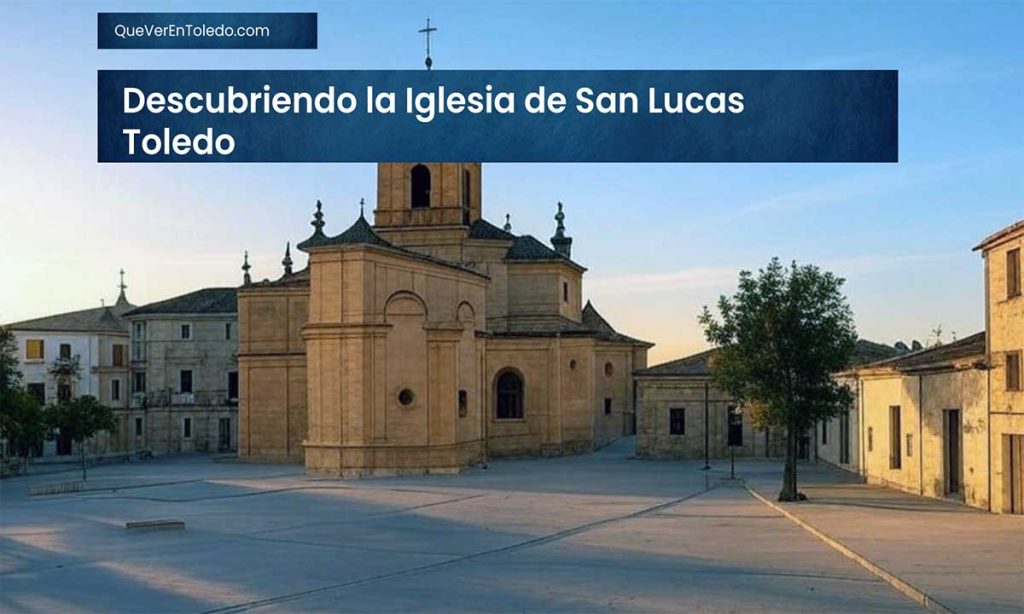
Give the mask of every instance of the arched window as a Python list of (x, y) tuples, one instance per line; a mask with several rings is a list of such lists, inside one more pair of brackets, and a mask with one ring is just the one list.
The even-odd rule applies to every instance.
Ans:
[(411, 170), (411, 208), (428, 208), (430, 205), (431, 181), (431, 174), (429, 169), (425, 166), (421, 164), (417, 164)]
[(496, 381), (496, 419), (522, 419), (524, 415), (523, 406), (523, 385), (522, 380), (518, 374), (512, 371), (505, 371), (499, 375)]

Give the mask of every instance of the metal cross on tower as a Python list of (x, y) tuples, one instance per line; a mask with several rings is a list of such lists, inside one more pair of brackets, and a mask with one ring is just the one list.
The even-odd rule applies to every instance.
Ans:
[(432, 66), (432, 59), (430, 55), (430, 36), (432, 32), (436, 32), (438, 28), (430, 26), (430, 18), (428, 17), (426, 21), (426, 27), (417, 31), (420, 33), (425, 35), (426, 45), (426, 54), (425, 65), (428, 71)]

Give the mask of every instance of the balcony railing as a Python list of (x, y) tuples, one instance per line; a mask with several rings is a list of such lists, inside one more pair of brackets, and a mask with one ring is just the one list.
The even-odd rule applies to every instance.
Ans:
[(189, 393), (180, 393), (168, 390), (162, 390), (140, 393), (133, 393), (131, 399), (131, 408), (137, 408), (179, 406), (229, 406), (237, 404), (237, 399), (229, 399), (226, 391), (205, 391)]

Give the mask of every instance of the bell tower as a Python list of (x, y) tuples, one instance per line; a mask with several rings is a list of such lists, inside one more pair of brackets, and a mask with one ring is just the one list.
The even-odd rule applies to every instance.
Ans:
[(375, 228), (382, 230), (414, 229), (420, 227), (467, 227), (481, 217), (481, 203), (482, 163), (422, 163), (378, 163), (377, 200), (375, 214)]

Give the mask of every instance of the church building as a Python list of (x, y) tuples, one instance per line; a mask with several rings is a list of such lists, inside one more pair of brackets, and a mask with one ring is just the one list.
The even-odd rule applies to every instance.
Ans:
[(483, 218), (481, 163), (379, 163), (376, 201), (372, 225), (362, 213), (344, 232), (330, 234), (318, 201), (311, 236), (296, 246), (310, 255), (307, 268), (295, 272), (288, 254), (279, 280), (249, 281), (238, 291), (239, 455), (248, 458), (304, 463), (309, 471), (346, 476), (455, 471), (495, 456), (572, 454), (590, 451), (635, 430), (633, 372), (646, 367), (646, 352), (652, 345), (617, 332), (582, 295), (585, 268), (571, 258), (572, 239), (566, 235), (560, 203), (550, 244), (491, 224)]

